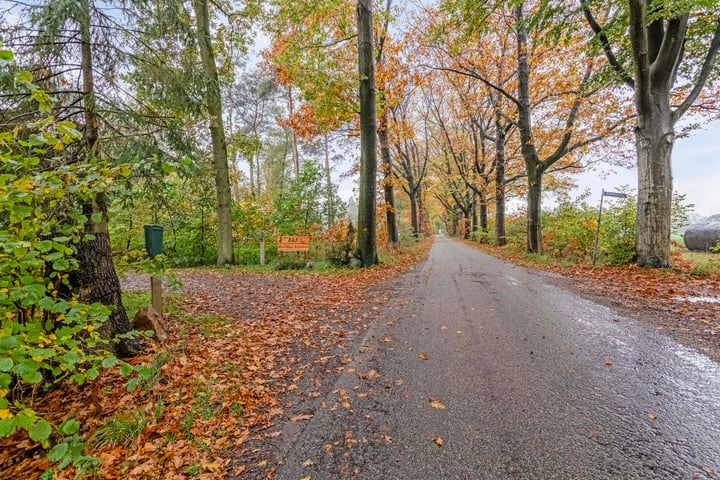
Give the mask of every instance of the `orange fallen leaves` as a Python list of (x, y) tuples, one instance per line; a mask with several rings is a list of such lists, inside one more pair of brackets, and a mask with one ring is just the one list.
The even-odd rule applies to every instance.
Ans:
[[(97, 386), (104, 394), (99, 396), (98, 415), (89, 407), (92, 390), (89, 386), (64, 386), (49, 393), (35, 404), (56, 425), (71, 415), (81, 421), (86, 438), (118, 412), (146, 411), (149, 420), (139, 437), (128, 448), (110, 445), (92, 453), (102, 460), (98, 475), (105, 479), (189, 478), (193, 472), (201, 478), (223, 479), (230, 474), (272, 479), (277, 467), (267, 470), (271, 453), (255, 449), (242, 454), (244, 465), (229, 462), (252, 438), (276, 438), (283, 430), (267, 431), (278, 421), (282, 421), (289, 404), (277, 400), (288, 392), (313, 398), (321, 396), (319, 379), (312, 391), (300, 392), (300, 378), (315, 365), (346, 365), (353, 360), (348, 356), (338, 357), (335, 351), (374, 320), (381, 305), (390, 300), (374, 294), (373, 304), (367, 305), (367, 290), (407, 268), (413, 259), (407, 258), (397, 265), (329, 275), (258, 274), (236, 274), (232, 270), (188, 271), (179, 274), (186, 291), (182, 300), (167, 297), (188, 315), (182, 319), (168, 317), (169, 337), (163, 353), (153, 342), (142, 355), (130, 360), (133, 365), (149, 364), (164, 354), (168, 359), (159, 369), (159, 381), (129, 393), (125, 390), (125, 379), (111, 373), (103, 376)], [(35, 443), (18, 434), (0, 440), (0, 478), (35, 479), (51, 465)], [(301, 412), (283, 419), (295, 422), (311, 420), (312, 413)], [(359, 376), (368, 379), (380, 378), (379, 372), (372, 370)], [(303, 360), (295, 355), (298, 348), (308, 352)], [(70, 467), (63, 477), (72, 478), (74, 473)], [(328, 456), (334, 454), (329, 443), (326, 448)]]
[(436, 409), (446, 409), (446, 407), (443, 403), (438, 400), (431, 398), (429, 398), (430, 406)]

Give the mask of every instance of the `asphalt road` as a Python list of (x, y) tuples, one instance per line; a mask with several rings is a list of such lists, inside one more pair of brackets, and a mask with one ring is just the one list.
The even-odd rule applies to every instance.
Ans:
[(319, 480), (350, 477), (368, 479), (671, 479), (720, 478), (720, 366), (642, 324), (554, 285), (550, 278), (498, 260), (462, 244), (438, 236), (425, 264), (405, 276), (397, 295), (408, 300), (404, 306), (389, 310), (370, 329), (362, 343), (346, 354), (352, 358), (330, 394), (318, 400), (318, 409), (298, 421), (298, 431), (283, 451), (283, 464), (274, 478)]

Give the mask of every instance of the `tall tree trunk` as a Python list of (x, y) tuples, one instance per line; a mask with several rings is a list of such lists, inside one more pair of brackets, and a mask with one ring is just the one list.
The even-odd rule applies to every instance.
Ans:
[(521, 143), (521, 149), (526, 168), (528, 179), (527, 208), (527, 252), (532, 253), (541, 253), (542, 246), (541, 231), (541, 210), (542, 178), (543, 170), (533, 140), (532, 120), (529, 94), (530, 70), (528, 55), (528, 48), (527, 27), (523, 12), (523, 5), (519, 4), (515, 9), (516, 25), (517, 30), (518, 96), (517, 108), (518, 112), (518, 125)]
[(399, 234), (397, 224), (397, 217), (392, 172), (390, 146), (388, 132), (387, 115), (383, 114), (381, 117), (380, 127), (378, 131), (378, 137), (380, 144), (380, 150), (382, 162), (383, 178), (383, 187), (386, 216), (386, 226), (388, 234), (388, 244), (396, 247), (399, 242)]
[[(85, 230), (94, 236), (94, 240), (83, 240), (77, 246), (78, 269), (70, 274), (70, 283), (82, 302), (91, 303), (99, 302), (113, 309), (101, 332), (102, 336), (111, 341), (117, 335), (133, 331), (133, 326), (128, 317), (121, 298), (121, 288), (113, 262), (108, 229), (108, 214), (104, 191), (100, 192), (93, 201), (83, 204), (83, 212), (88, 219)], [(82, 0), (81, 7), (86, 14), (85, 19), (79, 19), (81, 47), (81, 65), (83, 80), (83, 102), (85, 126), (86, 158), (100, 158), (99, 129), (95, 98), (92, 43), (90, 31), (90, 5), (88, 0)], [(125, 357), (133, 356), (140, 351), (140, 343), (136, 338), (121, 340), (113, 346), (116, 354)], [(93, 215), (100, 213), (100, 221), (93, 221)]]
[(260, 198), (262, 194), (261, 168), (261, 160), (260, 147), (255, 154), (256, 179), (256, 183), (257, 197)]
[(332, 227), (335, 222), (335, 211), (333, 189), (329, 157), (329, 137), (327, 132), (324, 133), (324, 145), (325, 155), (324, 162), (326, 181), (326, 186), (328, 222), (328, 227)]
[[(488, 228), (488, 208), (487, 197), (485, 193), (484, 193), (479, 196), (479, 224), (480, 228), (483, 232), (487, 232)], [(484, 188), (487, 189), (487, 187)]]
[(254, 176), (254, 154), (252, 154), (248, 157), (249, 171), (250, 193), (252, 199), (254, 200), (257, 198), (256, 194)]
[(417, 194), (411, 187), (409, 190), (409, 196), (411, 212), (411, 224), (413, 231), (413, 237), (418, 238), (420, 233), (419, 226), (418, 210), (417, 199)]
[[(298, 178), (300, 171), (300, 163), (298, 145), (297, 135), (291, 121), (290, 124), (289, 126), (291, 134), (292, 148), (292, 153), (295, 177)], [(289, 116), (291, 120), (294, 114), (294, 102), (292, 92), (292, 86), (288, 85), (287, 89)]]
[(674, 141), (674, 129), (667, 114), (656, 108), (652, 111), (645, 112), (639, 116), (638, 126), (635, 130), (638, 172), (638, 183), (636, 245), (637, 261), (640, 266), (658, 268), (670, 266), (670, 251), (672, 192), (671, 158)]
[(475, 232), (478, 228), (478, 196), (477, 192), (473, 190), (472, 193), (472, 203), (471, 209), (472, 221), (471, 232)]
[(376, 231), (376, 217), (377, 133), (374, 59), (372, 9), (372, 0), (358, 0), (357, 5), (359, 86), (360, 108), (360, 127), (361, 141), (359, 206), (358, 213), (358, 252), (363, 266), (368, 267), (377, 263)]
[(215, 175), (215, 182), (217, 198), (218, 232), (218, 247), (217, 266), (234, 263), (234, 256), (232, 240), (231, 191), (230, 187), (226, 140), (222, 112), (222, 103), (219, 85), (217, 67), (210, 34), (208, 0), (192, 0), (196, 18), (198, 39), (200, 54), (205, 75), (208, 79), (206, 94), (206, 100), (209, 117)]
[[(385, 202), (387, 241), (389, 246), (396, 247), (399, 243), (399, 237), (392, 171), (390, 145), (388, 133), (388, 107), (384, 89), (379, 92), (379, 102), (382, 113), (380, 119), (378, 131), (378, 136), (382, 165), (384, 202)], [(383, 64), (384, 60), (384, 45), (387, 38), (392, 0), (386, 0), (385, 9), (385, 21), (381, 36), (378, 41), (376, 61), (377, 65)]]
[(495, 175), (495, 228), (494, 243), (498, 246), (502, 246), (507, 245), (505, 225), (505, 130), (501, 123), (501, 118), (499, 110), (496, 114), (495, 124), (496, 132)]
[(418, 214), (419, 230), (421, 234), (426, 234), (429, 230), (429, 226), (425, 206), (424, 195), (425, 195), (422, 182), (417, 187), (417, 204)]
[(531, 253), (542, 253), (542, 234), (541, 211), (542, 181), (542, 171), (538, 169), (528, 169), (528, 176), (527, 213), (527, 251)]

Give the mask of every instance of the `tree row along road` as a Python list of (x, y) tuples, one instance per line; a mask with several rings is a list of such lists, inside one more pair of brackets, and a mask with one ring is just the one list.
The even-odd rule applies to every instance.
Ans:
[(547, 276), (505, 263), (460, 243), (438, 237), (425, 264), (405, 276), (400, 293), (408, 303), (372, 326), (331, 393), (318, 401), (318, 409), (284, 448), (283, 463), (275, 478), (316, 480), (352, 476), (370, 479), (473, 479), (486, 478), (581, 479), (622, 478), (718, 478), (720, 455), (720, 366), (636, 321), (627, 318), (554, 285)]

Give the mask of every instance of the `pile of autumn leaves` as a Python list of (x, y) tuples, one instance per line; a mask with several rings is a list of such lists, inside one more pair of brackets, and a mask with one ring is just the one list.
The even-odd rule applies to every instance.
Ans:
[[(309, 352), (309, 358), (322, 359), (332, 354), (336, 343), (361, 330), (353, 331), (354, 325), (372, 320), (358, 312), (368, 308), (365, 293), (388, 278), (398, 275), (418, 257), (407, 255), (393, 266), (330, 274), (243, 274), (226, 271), (183, 272), (179, 276), (186, 288), (182, 296), (169, 298), (183, 313), (169, 318), (170, 339), (162, 345), (150, 340), (142, 356), (130, 360), (132, 364), (148, 366), (153, 373), (130, 393), (127, 388), (127, 378), (108, 373), (89, 386), (62, 385), (34, 402), (35, 409), (56, 426), (72, 417), (81, 424), (79, 435), (85, 441), (85, 454), (90, 454), (86, 472), (106, 479), (125, 478), (221, 478), (246, 472), (242, 459), (243, 445), (271, 425), (284, 412), (276, 399), (301, 372), (295, 356), (299, 348)], [(23, 432), (0, 440), (0, 478), (38, 478), (50, 469), (55, 469), (55, 479), (75, 478), (77, 471), (71, 466), (61, 470), (48, 460), (46, 451)], [(328, 325), (339, 324), (345, 326), (342, 335), (328, 335)]]

